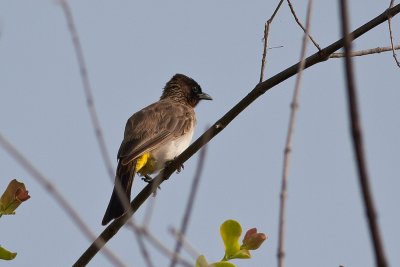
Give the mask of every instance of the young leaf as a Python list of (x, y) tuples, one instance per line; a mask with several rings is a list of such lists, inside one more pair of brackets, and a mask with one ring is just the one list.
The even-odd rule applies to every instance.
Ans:
[(211, 267), (236, 267), (235, 265), (229, 262), (225, 261), (220, 261), (222, 262), (217, 262), (210, 265), (208, 266)]
[(245, 249), (241, 249), (238, 251), (233, 255), (232, 255), (230, 259), (247, 259), (251, 258), (251, 254), (250, 254), (249, 250)]
[(208, 264), (204, 255), (200, 255), (197, 259), (196, 262), (195, 267), (209, 267), (209, 264)]
[(30, 197), (28, 193), (29, 193), (26, 189), (24, 184), (19, 182), (15, 179), (13, 179), (9, 184), (0, 199), (0, 216), (4, 214), (8, 215), (11, 214), (15, 214), (15, 211), (18, 206), (23, 202), (29, 199)]
[(14, 253), (7, 250), (1, 246), (0, 247), (0, 259), (7, 260), (11, 260), (15, 258), (17, 254), (18, 253)]
[(267, 236), (263, 233), (257, 233), (257, 229), (256, 228), (252, 228), (247, 231), (243, 239), (241, 247), (240, 246), (241, 249), (254, 250), (258, 249), (261, 245), (267, 238)]
[(221, 225), (220, 229), (220, 233), (224, 243), (225, 249), (225, 255), (223, 259), (223, 261), (225, 261), (231, 259), (240, 249), (239, 239), (242, 232), (242, 230), (241, 226), (237, 221), (233, 220), (227, 220)]

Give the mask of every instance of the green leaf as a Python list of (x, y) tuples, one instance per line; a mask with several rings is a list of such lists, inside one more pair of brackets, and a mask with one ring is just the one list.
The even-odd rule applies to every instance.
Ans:
[(1, 246), (0, 247), (0, 259), (7, 260), (11, 260), (15, 258), (17, 254), (18, 253), (14, 253), (7, 250)]
[(209, 267), (209, 266), (204, 255), (200, 255), (197, 259), (196, 262), (195, 267)]
[(210, 265), (208, 266), (211, 267), (235, 267), (237, 266), (229, 262), (225, 261), (220, 261), (222, 262), (217, 262)]
[(15, 179), (13, 179), (9, 184), (8, 186), (2, 195), (0, 199), (0, 215), (6, 215), (15, 214), (15, 211), (18, 206), (23, 202), (29, 199), (30, 197), (27, 190), (26, 189), (24, 184), (19, 182)]
[(212, 263), (213, 264), (208, 264), (204, 255), (201, 255), (197, 258), (195, 267), (236, 267), (235, 265), (229, 262), (224, 261), (220, 262)]
[(240, 249), (239, 239), (242, 232), (242, 230), (241, 226), (237, 221), (233, 220), (227, 220), (221, 225), (220, 229), (220, 233), (224, 243), (225, 249), (225, 255), (223, 259), (224, 260), (228, 260), (232, 258), (232, 256), (236, 254)]
[(238, 252), (233, 255), (232, 255), (230, 259), (247, 259), (251, 258), (251, 254), (250, 254), (249, 250), (245, 249), (240, 249)]

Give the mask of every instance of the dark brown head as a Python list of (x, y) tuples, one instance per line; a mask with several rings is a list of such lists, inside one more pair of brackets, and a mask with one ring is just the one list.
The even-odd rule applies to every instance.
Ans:
[(185, 104), (195, 107), (202, 99), (207, 100), (212, 100), (211, 96), (205, 93), (203, 93), (201, 88), (199, 84), (191, 78), (188, 77), (182, 74), (177, 74), (172, 77), (170, 81), (169, 80), (164, 88), (163, 93), (160, 99), (169, 99)]

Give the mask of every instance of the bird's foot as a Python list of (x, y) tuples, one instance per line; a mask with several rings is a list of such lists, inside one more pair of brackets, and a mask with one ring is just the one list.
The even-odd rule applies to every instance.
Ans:
[(146, 174), (147, 175), (145, 175), (141, 178), (144, 182), (149, 183), (153, 180), (153, 178)]
[[(148, 183), (152, 182), (153, 178), (150, 176), (146, 174), (147, 175), (145, 175), (141, 178), (144, 182)], [(157, 190), (153, 192), (153, 197), (155, 197), (157, 192)], [(159, 190), (161, 190), (160, 184), (158, 187)]]
[(184, 170), (184, 165), (182, 164), (179, 166), (178, 167), (176, 171), (176, 173), (180, 174), (179, 173), (183, 170)]
[[(184, 169), (184, 165), (182, 164), (178, 166), (176, 170), (177, 175), (178, 174)], [(175, 156), (174, 160), (169, 161), (166, 163), (166, 167), (169, 167), (167, 166), (171, 165), (172, 162), (175, 161), (176, 157)]]

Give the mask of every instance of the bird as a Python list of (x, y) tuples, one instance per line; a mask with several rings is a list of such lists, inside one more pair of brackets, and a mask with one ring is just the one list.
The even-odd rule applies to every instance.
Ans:
[(118, 163), (115, 178), (113, 191), (108, 205), (102, 221), (102, 225), (106, 225), (112, 220), (122, 216), (125, 212), (124, 202), (128, 204), (130, 199), (132, 185), (135, 174), (141, 175), (143, 180), (148, 181), (151, 179), (149, 175), (161, 171), (167, 164), (173, 160), (188, 147), (192, 139), (196, 123), (196, 115), (194, 109), (201, 100), (212, 100), (211, 96), (203, 92), (201, 87), (196, 81), (189, 77), (178, 73), (173, 76), (166, 84), (158, 101), (146, 107), (135, 113), (127, 120), (124, 133), (124, 137), (117, 154)]

